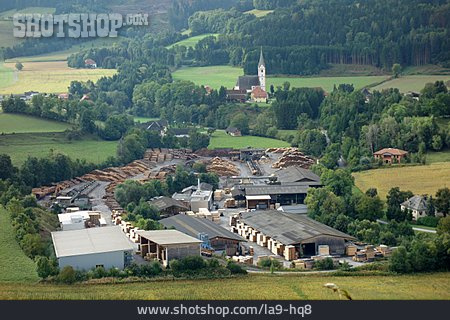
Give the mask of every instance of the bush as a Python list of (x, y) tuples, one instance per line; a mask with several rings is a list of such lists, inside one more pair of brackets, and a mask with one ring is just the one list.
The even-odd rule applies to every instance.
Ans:
[(281, 268), (281, 262), (275, 259), (266, 258), (262, 258), (258, 263), (258, 266), (262, 268), (270, 268), (277, 269)]
[(108, 276), (108, 272), (106, 271), (104, 267), (96, 267), (95, 269), (94, 267), (92, 274), (92, 278), (97, 279), (103, 278), (107, 276)]
[(77, 281), (77, 278), (76, 273), (72, 266), (65, 266), (60, 272), (57, 278), (57, 281), (66, 284), (72, 284)]
[(315, 268), (319, 270), (330, 270), (334, 269), (334, 264), (332, 258), (328, 258), (330, 257), (324, 259), (316, 261), (315, 264)]
[(190, 256), (179, 260), (175, 260), (171, 261), (170, 266), (170, 267), (175, 273), (180, 272), (190, 271), (202, 269), (206, 267), (206, 264), (203, 258), (199, 256)]
[(417, 219), (417, 225), (421, 225), (429, 227), (437, 227), (437, 226), (439, 222), (439, 218), (438, 218), (434, 216), (424, 216), (426, 217), (421, 217)]
[(247, 271), (239, 265), (232, 261), (229, 261), (227, 264), (227, 268), (231, 273), (232, 274), (247, 274)]
[(39, 277), (44, 279), (50, 276), (57, 275), (58, 273), (58, 267), (55, 259), (48, 259), (47, 257), (43, 256), (39, 256), (36, 258), (37, 272)]
[(400, 273), (406, 273), (411, 272), (412, 269), (409, 261), (407, 252), (405, 247), (401, 246), (400, 246), (393, 252), (389, 260), (389, 270), (392, 271)]

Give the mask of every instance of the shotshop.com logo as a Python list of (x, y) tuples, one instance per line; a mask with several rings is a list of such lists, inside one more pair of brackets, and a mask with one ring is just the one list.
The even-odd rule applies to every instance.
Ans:
[(14, 27), (13, 32), (14, 37), (22, 38), (27, 37), (32, 37), (36, 38), (43, 37), (51, 37), (54, 35), (58, 37), (83, 38), (94, 37), (118, 37), (117, 30), (124, 26), (148, 26), (148, 14), (128, 14), (125, 16), (117, 13), (107, 14), (83, 13), (85, 14), (63, 14), (59, 15), (45, 14), (15, 14), (13, 17), (13, 23)]

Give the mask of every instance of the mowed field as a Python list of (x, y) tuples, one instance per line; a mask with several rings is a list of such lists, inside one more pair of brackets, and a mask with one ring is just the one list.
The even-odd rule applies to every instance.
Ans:
[(442, 81), (446, 82), (450, 80), (450, 75), (409, 75), (405, 76), (402, 76), (396, 79), (391, 80), (383, 83), (372, 88), (372, 90), (381, 90), (391, 88), (398, 88), (400, 92), (404, 93), (409, 91), (420, 92), (424, 87), (426, 83), (433, 83), (436, 81)]
[(409, 190), (416, 194), (425, 194), (434, 195), (438, 189), (445, 187), (450, 187), (450, 162), (437, 162), (429, 165), (417, 166), (394, 167), (370, 170), (354, 173), (355, 181), (356, 186), (363, 192), (372, 187), (377, 188), (379, 196), (384, 199), (389, 190), (393, 187), (398, 187), (402, 190)]
[(62, 132), (67, 129), (71, 128), (71, 125), (66, 123), (48, 120), (36, 117), (14, 114), (9, 114), (0, 112), (0, 134), (3, 133), (7, 134), (12, 133), (22, 133), (45, 132)]
[(11, 225), (11, 221), (8, 213), (0, 204), (0, 243), (2, 244), (0, 247), (0, 283), (12, 281), (16, 282), (35, 281), (39, 279), (36, 272), (34, 262), (25, 255), (19, 246), (15, 238), (13, 229)]
[(14, 62), (4, 63), (4, 67), (13, 71), (12, 82), (8, 83), (0, 83), (0, 94), (19, 94), (30, 90), (46, 93), (58, 93), (67, 92), (71, 81), (75, 80), (82, 81), (92, 80), (94, 82), (104, 76), (111, 76), (116, 73), (116, 70), (108, 69), (77, 69), (69, 68), (66, 61), (49, 61), (47, 62), (23, 62), (24, 67), (22, 71), (16, 71)]
[(250, 136), (234, 137), (226, 134), (224, 130), (217, 130), (213, 133), (208, 149), (227, 148), (232, 148), (237, 149), (249, 147), (258, 148), (286, 147), (290, 147), (290, 144), (284, 141), (279, 140), (270, 138), (254, 136)]
[[(198, 85), (208, 85), (217, 89), (223, 86), (230, 88), (235, 86), (238, 76), (243, 75), (243, 69), (237, 67), (225, 66), (210, 66), (208, 67), (188, 67), (180, 68), (172, 74), (173, 78), (177, 80), (185, 80), (192, 81)], [(275, 87), (282, 86), (284, 82), (289, 81), (292, 87), (321, 87), (328, 92), (332, 90), (334, 85), (345, 83), (353, 84), (357, 88), (361, 88), (376, 83), (381, 82), (389, 77), (388, 76), (362, 76), (340, 77), (278, 77), (268, 76), (266, 86), (274, 85)]]
[(195, 47), (196, 44), (201, 40), (209, 36), (213, 36), (216, 37), (219, 35), (215, 33), (207, 33), (209, 34), (204, 34), (190, 37), (188, 38), (175, 43), (169, 46), (167, 46), (167, 48), (171, 48), (175, 46)]
[(116, 156), (117, 141), (105, 141), (92, 137), (85, 137), (81, 140), (70, 141), (66, 139), (64, 133), (20, 133), (16, 134), (0, 135), (0, 154), (5, 153), (10, 156), (14, 165), (19, 166), (25, 161), (28, 156), (43, 157), (47, 157), (51, 152), (56, 153), (62, 153), (67, 155), (73, 159), (83, 159), (89, 162), (98, 163), (105, 161), (110, 156)]
[(252, 14), (256, 16), (257, 17), (263, 17), (270, 13), (274, 11), (275, 10), (266, 10), (252, 9), (254, 10), (250, 10), (244, 13), (248, 14)]
[(348, 291), (354, 300), (393, 300), (431, 299), (446, 300), (450, 299), (450, 278), (448, 273), (428, 274), (397, 276), (344, 276), (346, 277), (295, 274), (289, 275), (252, 274), (244, 277), (225, 279), (150, 281), (152, 282), (113, 284), (93, 284), (57, 285), (33, 283), (0, 283), (0, 299), (67, 300), (75, 299), (84, 300), (126, 300), (130, 299), (143, 300), (208, 300), (212, 297), (216, 300), (243, 300), (247, 299), (266, 300), (285, 300), (290, 299), (301, 300), (314, 299), (334, 300), (339, 299), (339, 295), (324, 287), (325, 283), (331, 282)]

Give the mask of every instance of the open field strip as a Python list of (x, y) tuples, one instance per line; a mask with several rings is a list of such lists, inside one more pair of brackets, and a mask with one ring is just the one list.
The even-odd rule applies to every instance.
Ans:
[(258, 148), (286, 147), (290, 147), (290, 144), (284, 141), (279, 140), (270, 138), (254, 136), (250, 136), (234, 137), (226, 134), (224, 130), (216, 130), (212, 135), (210, 143), (208, 149), (226, 148), (230, 148), (237, 149), (249, 147)]
[(252, 14), (259, 18), (259, 17), (263, 17), (270, 13), (271, 13), (275, 10), (264, 10), (255, 9), (244, 12), (247, 14)]
[[(225, 66), (210, 66), (208, 67), (188, 67), (180, 68), (172, 74), (174, 79), (179, 80), (185, 80), (192, 81), (198, 85), (208, 85), (217, 89), (221, 86), (232, 88), (236, 83), (238, 76), (243, 75), (243, 69), (237, 67)], [(361, 88), (385, 80), (389, 76), (362, 76), (340, 77), (285, 77), (287, 76), (278, 77), (272, 76), (268, 75), (266, 87), (271, 85), (278, 86), (282, 86), (285, 81), (289, 81), (292, 87), (321, 87), (326, 91), (332, 91), (334, 85), (338, 85), (342, 83), (348, 83), (352, 84), (357, 88)]]
[(398, 88), (400, 92), (404, 93), (409, 91), (420, 92), (424, 87), (426, 83), (433, 83), (436, 81), (442, 81), (446, 82), (450, 80), (450, 75), (409, 75), (405, 76), (402, 76), (396, 79), (393, 79), (385, 82), (370, 89), (373, 90), (381, 90), (391, 88)]
[(395, 299), (437, 299), (446, 300), (450, 299), (450, 278), (447, 273), (428, 274), (397, 276), (344, 276), (346, 277), (295, 274), (289, 275), (252, 274), (245, 277), (227, 279), (185, 280), (177, 280), (155, 281), (138, 283), (57, 285), (30, 283), (0, 283), (0, 299), (41, 299), (58, 300), (62, 299), (101, 300), (107, 299), (118, 300), (134, 299), (139, 300), (202, 300), (213, 299), (217, 300), (250, 299), (264, 300), (271, 299), (279, 300), (286, 299), (304, 300), (309, 299), (321, 299), (330, 300), (339, 299), (338, 294), (322, 286), (326, 283), (331, 282), (348, 291), (353, 299), (378, 299), (382, 300)]
[(450, 162), (437, 162), (429, 165), (413, 166), (402, 166), (404, 167), (395, 166), (358, 172), (354, 173), (355, 181), (356, 186), (363, 192), (372, 187), (377, 188), (379, 196), (384, 200), (390, 188), (398, 187), (402, 190), (409, 190), (416, 194), (425, 194), (434, 195), (438, 189), (445, 187), (450, 187)]
[(24, 115), (4, 113), (0, 112), (0, 133), (22, 133), (45, 132), (62, 132), (72, 127), (71, 125), (63, 122), (48, 120), (41, 118)]
[(45, 93), (58, 93), (67, 92), (71, 81), (77, 80), (82, 81), (92, 80), (94, 82), (104, 76), (111, 76), (115, 74), (117, 70), (109, 69), (75, 69), (67, 67), (67, 62), (63, 61), (50, 61), (46, 62), (23, 62), (24, 67), (22, 71), (16, 71), (14, 62), (5, 63), (4, 66), (14, 71), (13, 82), (9, 84), (0, 83), (0, 94), (19, 94), (30, 90)]
[(207, 33), (209, 34), (204, 34), (190, 37), (186, 39), (182, 40), (171, 45), (167, 46), (167, 48), (171, 48), (175, 46), (195, 47), (196, 44), (201, 40), (209, 36), (213, 36), (216, 37), (219, 35), (216, 33)]
[(10, 281), (14, 282), (37, 281), (38, 277), (35, 269), (35, 265), (33, 261), (25, 255), (16, 240), (10, 218), (8, 213), (0, 204), (0, 243), (2, 244), (0, 247), (0, 283)]
[(62, 153), (67, 155), (73, 159), (83, 159), (89, 162), (98, 163), (105, 161), (110, 156), (116, 156), (117, 141), (105, 141), (92, 137), (84, 137), (83, 139), (70, 141), (66, 139), (64, 133), (22, 133), (18, 134), (0, 135), (0, 154), (4, 153), (10, 155), (14, 165), (19, 166), (25, 161), (28, 156), (32, 156), (41, 158), (46, 157), (51, 153)]

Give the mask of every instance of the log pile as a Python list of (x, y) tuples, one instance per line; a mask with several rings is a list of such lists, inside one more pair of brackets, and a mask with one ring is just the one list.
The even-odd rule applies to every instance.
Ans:
[(283, 153), (289, 151), (289, 152), (298, 150), (297, 148), (293, 147), (285, 147), (281, 148), (270, 148), (266, 149), (266, 153)]
[(147, 149), (144, 155), (144, 160), (148, 160), (151, 164), (161, 163), (166, 161), (170, 161), (174, 159), (191, 160), (198, 157), (194, 154), (193, 154), (191, 149), (176, 149), (156, 148), (151, 149)]
[(207, 166), (207, 171), (210, 172), (215, 173), (220, 176), (235, 176), (240, 174), (240, 172), (238, 168), (232, 163), (226, 160), (216, 157), (214, 157)]
[(299, 166), (303, 168), (309, 169), (312, 165), (316, 163), (314, 159), (306, 155), (297, 149), (293, 148), (289, 148), (288, 150), (284, 151), (281, 157), (274, 163), (272, 165), (273, 168), (283, 168), (291, 166)]

